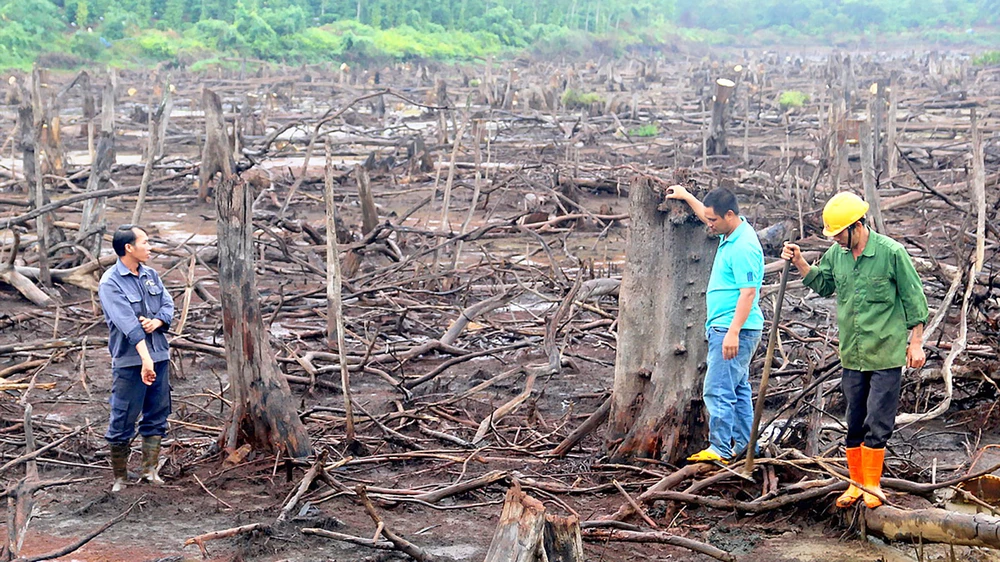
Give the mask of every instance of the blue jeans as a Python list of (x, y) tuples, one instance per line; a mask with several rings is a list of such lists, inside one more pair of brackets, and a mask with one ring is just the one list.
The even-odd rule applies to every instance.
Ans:
[(731, 458), (743, 451), (749, 443), (753, 416), (752, 391), (749, 381), (749, 365), (761, 338), (761, 330), (741, 330), (739, 336), (739, 348), (735, 359), (724, 360), (722, 351), (723, 341), (728, 329), (713, 327), (707, 329), (708, 350), (707, 367), (703, 391), (703, 399), (709, 415), (709, 433), (710, 447), (723, 458)]
[(166, 434), (167, 426), (167, 418), (171, 410), (169, 378), (169, 361), (160, 361), (153, 364), (157, 377), (152, 385), (147, 386), (141, 381), (141, 366), (123, 367), (113, 369), (113, 381), (110, 401), (111, 411), (108, 429), (104, 438), (111, 443), (131, 442), (136, 430), (136, 422), (141, 412), (143, 418), (139, 422), (139, 433), (143, 436), (162, 436)]

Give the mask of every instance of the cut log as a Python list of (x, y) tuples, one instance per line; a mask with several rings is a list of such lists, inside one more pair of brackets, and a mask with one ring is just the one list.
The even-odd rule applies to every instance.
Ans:
[(1000, 549), (1000, 518), (982, 514), (964, 514), (946, 510), (933, 508), (917, 510), (906, 510), (885, 505), (873, 510), (863, 510), (866, 529), (892, 540), (901, 540), (942, 543)]
[(216, 187), (216, 198), (219, 262), (219, 280), (228, 377), (233, 391), (232, 416), (222, 436), (225, 446), (234, 450), (246, 442), (257, 450), (282, 451), (291, 457), (306, 457), (312, 450), (308, 434), (299, 417), (287, 382), (278, 369), (267, 331), (263, 323), (255, 275), (251, 209), (252, 189), (241, 177), (233, 173), (232, 156), (228, 146), (220, 98), (215, 93), (205, 89), (204, 96), (208, 139), (214, 139), (218, 146), (206, 147), (206, 153), (216, 155), (219, 162), (228, 163), (222, 168), (223, 177)]
[(577, 516), (563, 517), (546, 514), (544, 505), (521, 490), (520, 486), (516, 481), (507, 492), (499, 523), (492, 540), (484, 562), (574, 562), (583, 560), (582, 539), (579, 522)]
[(620, 460), (636, 457), (662, 458), (675, 464), (706, 442), (707, 422), (704, 415), (701, 388), (707, 345), (705, 338), (705, 290), (717, 244), (684, 202), (667, 201), (658, 208), (660, 198), (648, 177), (638, 177), (632, 183), (630, 191), (630, 224), (625, 253), (625, 266), (620, 291), (619, 331), (614, 386), (607, 444), (613, 459)]
[(721, 78), (716, 81), (716, 89), (713, 98), (711, 118), (711, 123), (706, 142), (706, 151), (708, 155), (724, 155), (729, 153), (726, 140), (726, 111), (730, 97), (734, 90), (736, 85), (732, 80)]

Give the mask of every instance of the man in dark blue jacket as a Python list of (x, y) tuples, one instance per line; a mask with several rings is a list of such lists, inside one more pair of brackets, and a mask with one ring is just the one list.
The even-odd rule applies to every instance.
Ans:
[(150, 243), (146, 232), (138, 226), (124, 225), (115, 230), (112, 245), (120, 259), (103, 274), (99, 287), (99, 296), (109, 330), (109, 348), (112, 358), (113, 377), (109, 426), (105, 438), (109, 442), (114, 476), (113, 493), (125, 488), (127, 480), (127, 466), (131, 440), (135, 435), (137, 418), (142, 414), (138, 429), (143, 438), (141, 478), (155, 484), (164, 483), (157, 473), (161, 440), (167, 430), (167, 418), (171, 410), (169, 379), (169, 350), (166, 334), (173, 317), (174, 303), (156, 272), (145, 264), (150, 258)]

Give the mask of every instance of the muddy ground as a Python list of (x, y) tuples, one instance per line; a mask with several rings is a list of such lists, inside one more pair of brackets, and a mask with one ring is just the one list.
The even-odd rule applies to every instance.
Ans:
[[(602, 217), (627, 212), (628, 182), (638, 171), (672, 179), (680, 169), (700, 189), (729, 184), (744, 199), (747, 215), (759, 229), (797, 215), (794, 193), (804, 194), (822, 153), (825, 57), (786, 59), (785, 53), (728, 54), (715, 59), (679, 54), (657, 60), (658, 78), (629, 60), (558, 65), (550, 61), (516, 61), (491, 68), (409, 65), (338, 73), (324, 68), (241, 70), (194, 76), (175, 69), (176, 113), (143, 217), (160, 252), (153, 260), (178, 304), (187, 282), (187, 256), (214, 245), (215, 207), (194, 197), (200, 138), (197, 83), (220, 90), (228, 102), (240, 104), (247, 92), (277, 101), (254, 105), (244, 144), (259, 147), (267, 132), (299, 119), (310, 120), (364, 92), (386, 85), (422, 102), (434, 102), (434, 79), (444, 79), (457, 106), (470, 99), (469, 112), (452, 112), (449, 138), (441, 138), (438, 113), (395, 100), (381, 119), (364, 103), (335, 130), (336, 189), (344, 222), (358, 240), (362, 226), (352, 167), (373, 154), (372, 182), (380, 217), (398, 226), (395, 242), (408, 255), (459, 229), (472, 203), (475, 177), (470, 139), (459, 150), (449, 229), (441, 229), (441, 191), (448, 175), (453, 136), (467, 114), (482, 120), (488, 133), (481, 147), (483, 193), (468, 229), (503, 221), (498, 235), (468, 242), (450, 285), (423, 280), (433, 255), (411, 268), (382, 275), (383, 289), (345, 301), (349, 347), (361, 356), (372, 341), (376, 351), (437, 338), (464, 308), (508, 284), (531, 288), (468, 328), (458, 343), (467, 350), (487, 349), (535, 338), (525, 347), (457, 364), (407, 397), (370, 372), (352, 374), (355, 401), (376, 417), (421, 404), (434, 428), (469, 440), (485, 415), (523, 390), (525, 374), (511, 377), (454, 404), (430, 408), (512, 367), (546, 362), (540, 341), (546, 317), (565, 293), (551, 260), (572, 280), (582, 268), (586, 276), (620, 278), (628, 221), (586, 220), (539, 230), (552, 255), (514, 223), (531, 210), (549, 219), (568, 212), (554, 192), (570, 176), (576, 205)], [(5, 353), (1, 367), (52, 357), (44, 366), (6, 380), (55, 384), (29, 393), (40, 446), (81, 425), (87, 430), (38, 459), (42, 479), (93, 478), (41, 492), (21, 554), (28, 557), (66, 545), (136, 504), (127, 518), (63, 560), (198, 560), (202, 554), (186, 538), (258, 522), (267, 530), (205, 543), (211, 560), (391, 560), (405, 556), (300, 533), (307, 526), (370, 538), (376, 527), (352, 498), (317, 483), (289, 523), (274, 521), (310, 464), (256, 452), (228, 465), (214, 446), (228, 415), (225, 360), (175, 345), (172, 361), (174, 413), (165, 447), (164, 487), (137, 484), (112, 496), (103, 434), (110, 380), (108, 352), (96, 345), (60, 351), (38, 349)], [(578, 311), (560, 339), (565, 363), (558, 374), (539, 378), (529, 399), (493, 429), (479, 448), (463, 449), (418, 431), (415, 422), (396, 427), (426, 450), (419, 456), (366, 420), (358, 424), (367, 452), (330, 472), (346, 485), (421, 491), (499, 470), (543, 484), (526, 488), (554, 511), (590, 520), (615, 512), (624, 499), (614, 490), (550, 493), (544, 484), (585, 489), (619, 480), (633, 497), (674, 468), (649, 461), (630, 468), (608, 463), (600, 429), (561, 460), (544, 455), (603, 402), (613, 385), (614, 327), (615, 297), (605, 297)], [(917, 176), (938, 186), (962, 181), (968, 174), (968, 107), (957, 102), (974, 98), (987, 138), (987, 175), (998, 171), (998, 73), (970, 68), (967, 54), (954, 53), (931, 64), (922, 56), (856, 55), (859, 82), (902, 68), (904, 89), (900, 144), (918, 173), (905, 166), (881, 188), (884, 199), (921, 189)], [(935, 420), (899, 429), (891, 444), (890, 473), (922, 482), (1000, 463), (997, 394), (995, 269), (990, 269), (971, 314), (969, 344), (951, 409)], [(743, 560), (916, 560), (920, 548), (863, 536), (852, 513), (835, 513), (828, 499), (756, 515), (658, 503), (649, 512), (663, 530), (716, 545)], [(430, 504), (405, 501), (377, 502), (388, 527), (442, 560), (481, 560), (497, 524), (507, 481)], [(301, 169), (310, 126), (295, 127), (259, 161), (270, 179), (256, 207), (258, 220), (285, 242), (300, 261), (321, 260), (323, 250), (300, 226), (323, 227), (322, 152), (316, 152), (285, 219), (274, 219)], [(322, 298), (299, 296), (322, 287), (323, 277), (301, 263), (283, 260), (262, 234), (261, 295), (281, 368), (295, 377), (307, 375), (292, 355), (330, 348), (313, 332), (324, 327)], [(0, 329), (0, 345), (106, 334), (88, 290), (56, 284), (57, 310), (40, 310), (0, 283), (0, 319), (20, 319)], [(785, 365), (774, 374), (772, 409), (800, 384), (796, 369), (833, 360), (831, 346), (790, 337), (827, 338), (832, 302), (793, 288), (786, 302)], [(929, 197), (887, 214), (890, 231), (917, 255), (955, 265), (967, 242), (964, 211)], [(752, 116), (745, 162), (740, 118), (731, 117), (730, 156), (703, 159), (701, 141), (711, 94), (706, 84), (737, 62), (756, 68), (749, 109), (735, 102), (732, 113)], [(133, 117), (167, 73), (126, 73), (120, 79), (117, 183), (139, 184), (143, 124)], [(345, 458), (341, 393), (297, 383), (292, 386), (317, 450), (327, 450), (331, 463)], [(942, 400), (941, 365), (959, 324), (957, 305), (930, 346), (924, 377), (910, 376), (904, 391), (904, 409), (925, 411)], [(588, 560), (711, 560), (706, 556), (665, 545), (585, 542)], [(584, 108), (532, 109), (530, 98), (558, 74), (579, 88), (602, 92), (606, 101)], [(218, 305), (195, 293), (189, 320), (189, 342), (222, 346)], [(1, 403), (4, 463), (23, 453), (21, 390), (7, 390)], [(88, 164), (86, 139), (72, 132), (80, 108), (71, 93), (63, 105), (68, 177)], [(808, 249), (825, 249), (815, 212), (832, 191), (828, 172), (818, 173), (815, 197), (803, 202)], [(829, 384), (820, 450), (835, 456), (843, 407)], [(449, 359), (436, 352), (404, 365), (378, 365), (398, 378), (414, 378)], [(368, 255), (350, 283), (352, 292), (377, 284), (364, 276), (386, 271), (387, 257)], [(792, 87), (807, 89), (819, 106), (786, 111), (777, 104), (778, 93)], [(762, 490), (731, 478), (703, 493), (746, 500)], [(437, 168), (416, 169), (406, 143), (414, 135), (424, 136)], [(108, 224), (129, 222), (135, 197), (108, 200)], [(948, 279), (926, 273), (931, 307), (940, 309)], [(218, 294), (212, 263), (199, 261), (194, 273), (208, 294)], [(506, 109), (488, 106), (490, 94), (503, 93), (506, 80), (522, 95)], [(968, 560), (999, 560), (996, 552), (957, 546), (954, 553)], [(80, 178), (52, 185), (53, 200), (84, 187)], [(851, 155), (843, 187), (859, 188), (855, 147)], [(0, 107), (0, 130), (13, 131), (14, 106)], [(949, 547), (926, 546), (925, 560), (949, 560)], [(339, 384), (339, 372), (317, 359), (321, 379)], [(2, 197), (25, 199), (21, 184), (8, 180)], [(636, 137), (633, 129), (654, 122), (659, 130), (654, 137)], [(79, 208), (60, 209), (57, 221), (79, 221)], [(9, 486), (24, 474), (20, 465), (3, 475)], [(19, 175), (21, 168), (4, 153), (3, 168)], [(987, 242), (990, 268), (995, 267), (996, 239)], [(74, 77), (52, 74), (51, 83), (66, 84)], [(948, 192), (965, 209), (968, 194)], [(890, 493), (890, 500), (906, 505), (913, 499)], [(788, 483), (814, 474), (788, 472)], [(450, 247), (440, 262), (451, 263)]]

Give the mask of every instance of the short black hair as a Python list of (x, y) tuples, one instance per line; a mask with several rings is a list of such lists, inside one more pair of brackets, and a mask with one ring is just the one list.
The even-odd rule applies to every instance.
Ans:
[(726, 188), (720, 187), (709, 192), (703, 200), (703, 206), (712, 208), (717, 215), (724, 216), (728, 211), (732, 211), (735, 215), (739, 216), (739, 208), (736, 195)]
[(135, 230), (146, 231), (141, 226), (130, 224), (123, 224), (117, 228), (113, 236), (112, 243), (113, 248), (117, 256), (122, 257), (126, 254), (125, 247), (128, 244), (134, 244), (137, 237)]

